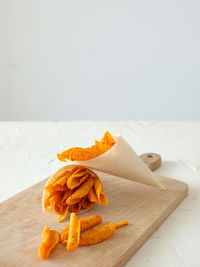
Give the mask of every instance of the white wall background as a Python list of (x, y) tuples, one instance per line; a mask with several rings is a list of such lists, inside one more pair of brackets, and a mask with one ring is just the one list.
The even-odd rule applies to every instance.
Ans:
[(155, 120), (193, 120), (200, 119), (200, 0), (120, 0), (70, 0), (0, 0), (0, 120), (74, 120), (78, 119)]

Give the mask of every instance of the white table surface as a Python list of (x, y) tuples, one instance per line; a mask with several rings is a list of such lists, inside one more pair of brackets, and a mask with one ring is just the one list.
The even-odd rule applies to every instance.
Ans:
[(156, 171), (163, 175), (175, 178), (189, 184), (189, 195), (133, 257), (127, 264), (126, 267), (155, 267), (159, 266), (166, 267), (196, 267), (200, 266), (200, 122), (98, 122), (83, 121), (79, 122), (0, 122), (0, 201), (3, 201), (43, 179), (64, 165), (56, 159), (56, 154), (71, 146), (87, 146), (91, 145), (94, 139), (101, 138), (106, 130), (110, 130), (112, 134), (117, 133), (121, 133), (127, 140), (138, 154), (146, 152), (154, 152), (158, 153), (162, 156), (163, 162), (161, 168)]

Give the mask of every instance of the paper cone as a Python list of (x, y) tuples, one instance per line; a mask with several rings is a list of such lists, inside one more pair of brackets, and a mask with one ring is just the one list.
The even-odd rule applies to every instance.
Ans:
[(141, 159), (140, 159), (132, 148), (125, 140), (121, 135), (113, 136), (116, 143), (113, 147), (101, 155), (93, 159), (82, 161), (71, 161), (67, 160), (67, 162), (72, 162), (75, 164), (90, 168), (99, 171), (107, 173), (113, 175), (125, 178), (129, 180), (156, 187), (161, 189), (165, 189), (159, 179), (159, 176), (152, 172), (148, 168)]
[[(52, 184), (59, 180), (61, 175), (67, 171), (72, 171), (75, 167), (76, 169), (77, 165), (70, 165), (70, 164), (61, 168), (52, 175), (48, 180), (45, 185), (45, 187), (50, 184)], [(43, 189), (42, 206), (43, 213), (44, 212), (46, 212), (54, 214), (58, 214), (54, 209), (53, 207), (50, 209), (45, 208), (45, 206), (44, 204), (48, 197), (48, 193)], [(87, 171), (91, 173), (90, 174), (94, 177), (98, 175), (92, 171), (88, 169)], [(81, 210), (76, 214), (79, 214), (87, 210)]]

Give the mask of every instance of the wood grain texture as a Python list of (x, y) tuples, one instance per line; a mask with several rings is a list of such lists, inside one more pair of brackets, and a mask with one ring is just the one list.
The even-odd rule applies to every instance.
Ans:
[(161, 163), (161, 156), (159, 154), (153, 153), (145, 153), (139, 156), (148, 167), (151, 171), (153, 171), (160, 167)]
[(107, 206), (102, 206), (96, 205), (90, 210), (80, 214), (80, 217), (87, 217), (97, 214), (103, 217), (104, 222), (118, 222), (122, 220), (128, 220), (130, 225), (117, 229), (116, 233), (108, 240), (102, 243), (92, 246), (78, 248), (75, 252), (67, 252), (65, 248), (60, 243), (55, 249), (50, 256), (48, 260), (44, 261), (39, 258), (38, 251), (41, 239), (42, 230), (45, 225), (60, 232), (66, 225), (68, 221), (60, 224), (56, 222), (57, 216), (55, 215), (42, 213), (42, 207), (41, 203), (42, 197), (42, 190), (46, 180), (39, 183), (0, 204), (0, 231), (1, 235), (0, 250), (0, 266), (57, 266), (82, 267), (86, 266), (105, 267), (114, 267), (123, 266), (137, 250), (153, 233), (159, 226), (184, 198), (188, 190), (188, 186), (182, 182), (167, 178), (162, 177), (161, 179), (167, 189), (162, 191), (155, 188), (105, 174), (100, 174), (104, 187), (106, 195), (108, 196), (109, 202)]

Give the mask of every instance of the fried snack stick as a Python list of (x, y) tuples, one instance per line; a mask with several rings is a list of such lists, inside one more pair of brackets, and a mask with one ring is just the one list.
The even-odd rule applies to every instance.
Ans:
[(98, 199), (94, 189), (94, 187), (92, 187), (87, 196), (88, 196), (88, 199), (92, 202), (98, 203)]
[(109, 131), (106, 131), (103, 138), (102, 138), (101, 142), (103, 142), (104, 144), (104, 142), (108, 145), (112, 146), (116, 143), (115, 142), (112, 136)]
[(62, 187), (65, 185), (66, 185), (67, 181), (69, 177), (70, 176), (65, 175), (65, 176), (61, 178), (52, 185), (53, 188), (57, 186), (58, 185)]
[(77, 203), (70, 206), (70, 212), (78, 213), (80, 210), (82, 206), (81, 201), (77, 202)]
[(53, 186), (50, 190), (51, 192), (50, 194), (47, 190), (47, 198), (45, 200), (44, 204), (47, 209), (51, 209), (56, 206), (55, 205), (56, 203), (61, 202), (64, 204), (62, 200), (65, 195), (65, 199), (67, 194), (69, 196), (70, 196), (72, 192), (72, 190), (70, 191), (67, 187), (63, 187), (57, 184), (54, 188)]
[[(80, 232), (83, 232), (91, 228), (92, 227), (97, 225), (101, 223), (102, 221), (102, 217), (97, 215), (95, 215), (88, 218), (82, 218), (78, 221), (80, 221)], [(64, 228), (60, 234), (60, 242), (64, 244), (65, 246), (67, 243), (69, 233), (69, 229), (70, 225), (66, 225), (68, 226)]]
[(71, 205), (72, 202), (70, 201), (74, 201), (76, 199), (81, 199), (86, 196), (92, 187), (94, 183), (94, 177), (90, 176), (76, 191), (72, 193), (72, 195), (68, 198), (66, 203), (69, 205)]
[[(69, 165), (63, 167), (57, 171), (49, 178), (43, 191), (43, 201), (42, 199), (43, 211), (44, 211), (56, 214), (58, 213), (58, 214), (62, 215), (66, 209), (67, 203), (66, 205), (66, 201), (70, 195), (75, 191), (73, 190), (68, 188), (67, 185), (67, 181), (72, 174), (77, 171), (78, 167), (73, 165)], [(80, 167), (78, 168), (81, 169), (85, 169), (86, 168)]]
[[(101, 152), (102, 151), (89, 148), (75, 148), (70, 152), (69, 156), (69, 160), (73, 161), (76, 160), (78, 161), (87, 160), (94, 158), (102, 154), (101, 153)], [(60, 158), (59, 159), (60, 161)]]
[(72, 173), (69, 171), (65, 171), (66, 167), (64, 167), (62, 168), (58, 171), (58, 174), (56, 178), (56, 181), (49, 182), (49, 184), (45, 186), (44, 190), (50, 195), (56, 191), (57, 191), (58, 188), (58, 191), (63, 191), (61, 190), (66, 183), (67, 180)]
[(115, 143), (115, 142), (109, 131), (107, 131), (100, 142), (95, 140), (95, 145), (94, 145), (89, 148), (83, 148), (77, 147), (71, 148), (65, 151), (60, 154), (57, 154), (58, 159), (65, 162), (68, 160), (72, 161), (76, 160), (77, 161), (82, 161), (92, 159), (97, 157), (105, 152), (111, 148)]
[(76, 187), (77, 187), (85, 181), (89, 176), (89, 175), (86, 170), (80, 171), (82, 169), (78, 169), (76, 172), (71, 175), (67, 181), (67, 184), (68, 188), (73, 189)]
[[(71, 148), (63, 152), (62, 153), (62, 157), (69, 158), (69, 155), (71, 151), (75, 148), (77, 147), (72, 147), (74, 148)], [(58, 160), (60, 155), (61, 154), (57, 154)]]
[(97, 225), (101, 223), (102, 221), (102, 217), (98, 215), (94, 215), (88, 218), (84, 218), (80, 219), (81, 225), (81, 232), (83, 232), (91, 228), (92, 227)]
[(64, 214), (66, 210), (67, 204), (64, 205), (60, 202), (62, 201), (59, 201), (55, 203), (54, 208), (55, 212), (60, 215), (63, 215)]
[(59, 222), (59, 223), (63, 221), (66, 217), (69, 210), (69, 206), (67, 206), (65, 210), (64, 214), (63, 214), (58, 218), (57, 222)]
[[(68, 165), (60, 169), (49, 178), (43, 191), (43, 197), (42, 201), (43, 211), (47, 212), (61, 215), (57, 222), (62, 222), (69, 212), (75, 212), (77, 213), (80, 209), (85, 210), (90, 208), (96, 203), (102, 204), (107, 203), (107, 199), (103, 194), (103, 188), (101, 182), (96, 182), (97, 186), (96, 187), (100, 189), (96, 191), (99, 192), (100, 203), (97, 197), (94, 186), (95, 177), (99, 177), (93, 171), (87, 168), (75, 165)], [(81, 183), (80, 185), (72, 189), (68, 188), (67, 182), (70, 182), (71, 186), (69, 187), (74, 187), (74, 181), (76, 180), (75, 184), (77, 185)], [(67, 179), (65, 176), (67, 173)]]
[(70, 218), (69, 233), (67, 245), (66, 249), (69, 251), (75, 251), (78, 246), (78, 237), (80, 236), (80, 232), (78, 234), (78, 231), (80, 231), (80, 227), (78, 224), (78, 216), (77, 218), (76, 213), (71, 213)]
[(81, 201), (82, 208), (85, 210), (87, 210), (91, 208), (95, 203), (96, 202), (91, 202), (88, 197), (88, 195), (86, 195)]
[[(73, 205), (81, 201), (81, 198), (77, 198), (79, 199), (72, 199), (68, 201), (69, 204), (70, 202), (70, 205)], [(67, 202), (67, 200), (65, 201)]]
[(118, 223), (115, 223), (115, 225), (116, 229), (123, 226), (128, 225), (128, 221), (122, 221)]
[(63, 185), (57, 184), (51, 188), (55, 191), (66, 191), (68, 189), (66, 184), (62, 186)]
[(99, 142), (95, 140), (95, 145), (90, 148), (94, 149), (97, 149), (102, 152), (101, 153), (101, 154), (105, 152), (111, 148), (115, 143), (115, 142), (110, 133), (109, 132), (108, 130), (107, 133), (106, 131), (102, 139), (101, 138), (101, 142)]
[[(47, 182), (44, 189), (43, 194), (43, 210), (46, 211), (50, 212), (51, 209), (52, 211), (55, 204), (60, 198), (60, 195), (62, 198), (62, 192), (66, 192), (65, 191), (61, 191), (60, 188), (63, 183), (63, 178), (67, 180), (70, 175), (72, 174), (75, 169), (76, 168), (71, 168), (70, 170), (68, 166), (64, 166), (51, 176)], [(59, 190), (57, 190), (58, 188), (59, 185)], [(59, 183), (60, 181), (61, 183), (60, 185)], [(66, 189), (65, 185), (64, 186)]]
[(68, 197), (72, 194), (73, 190), (69, 189), (67, 190), (66, 190), (62, 198), (61, 202), (62, 204), (66, 204), (66, 201)]
[(50, 209), (55, 206), (55, 202), (56, 203), (62, 199), (62, 196), (60, 192), (54, 192), (56, 193), (52, 194), (52, 196), (48, 197), (46, 201), (48, 202), (48, 204), (47, 208)]
[(79, 218), (78, 222), (77, 233), (77, 242), (79, 245), (80, 239), (81, 227), (81, 223)]
[(47, 225), (46, 227), (45, 225), (42, 236), (42, 241), (39, 250), (39, 255), (43, 260), (47, 259), (54, 247), (58, 244), (59, 240), (59, 237), (56, 231), (54, 230), (50, 230)]
[(108, 202), (108, 200), (103, 190), (103, 186), (99, 178), (97, 177), (95, 177), (94, 180), (94, 188), (98, 201), (99, 204), (102, 205), (106, 205)]
[(124, 221), (124, 222), (117, 223), (113, 223), (96, 227), (87, 233), (83, 234), (80, 235), (80, 240), (79, 244), (80, 246), (93, 245), (104, 241), (105, 240), (109, 239), (115, 232), (118, 227), (121, 227), (128, 224), (128, 221)]

